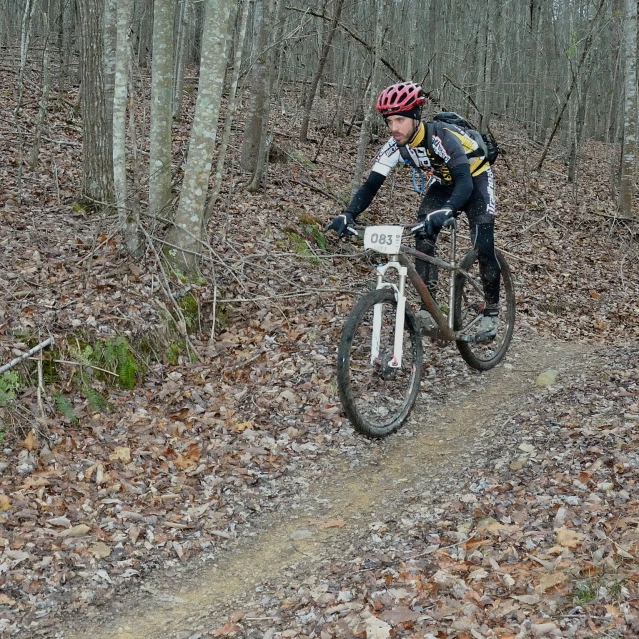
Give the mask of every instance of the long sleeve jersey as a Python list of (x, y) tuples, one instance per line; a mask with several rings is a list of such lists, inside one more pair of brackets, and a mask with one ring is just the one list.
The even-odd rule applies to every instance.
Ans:
[[(412, 141), (406, 147), (411, 163), (444, 185), (452, 187), (451, 194), (446, 204), (455, 212), (463, 208), (472, 193), (473, 187), (472, 179), (490, 168), (482, 149), (478, 143), (462, 129), (454, 125), (437, 121), (427, 123), (421, 122), (417, 132)], [(391, 170), (403, 159), (395, 139), (391, 137), (382, 147), (376, 157), (371, 171), (366, 181), (355, 194), (345, 212), (350, 213), (354, 218), (368, 207)], [(427, 134), (432, 131), (431, 141), (428, 145)]]

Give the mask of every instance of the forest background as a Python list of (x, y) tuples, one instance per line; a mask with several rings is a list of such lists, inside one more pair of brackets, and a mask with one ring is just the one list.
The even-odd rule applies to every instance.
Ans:
[[(387, 135), (373, 103), (382, 87), (405, 78), (422, 83), (430, 98), (427, 113), (453, 109), (496, 136), (503, 152), (495, 167), (498, 189), (498, 246), (507, 251), (518, 278), (518, 340), (560, 339), (574, 344), (609, 345), (613, 356), (600, 365), (618, 382), (606, 391), (588, 390), (590, 416), (610, 411), (630, 425), (639, 413), (635, 351), (639, 325), (636, 235), (637, 3), (633, 0), (505, 1), (327, 0), (311, 3), (294, 0), (5, 0), (0, 15), (0, 118), (2, 238), (0, 350), (4, 364), (52, 336), (55, 343), (0, 376), (0, 409), (3, 413), (0, 492), (0, 630), (10, 633), (49, 632), (57, 617), (98, 602), (161, 565), (184, 562), (239, 535), (256, 511), (274, 509), (288, 471), (314, 462), (329, 447), (364, 449), (341, 414), (334, 381), (334, 347), (345, 315), (370, 278), (370, 261), (358, 251), (323, 234), (325, 224), (344, 207)], [(601, 558), (540, 591), (569, 602), (586, 581), (595, 589), (582, 618), (611, 629), (629, 627), (636, 588), (635, 540), (619, 527)], [(396, 171), (366, 215), (372, 221), (412, 220), (419, 201), (408, 171)], [(624, 497), (615, 496), (616, 518), (632, 519), (636, 506), (632, 428), (622, 429), (624, 440), (605, 443), (630, 456), (609, 466)], [(430, 363), (439, 402), (470, 374), (459, 375), (454, 354), (443, 349)], [(590, 551), (588, 529), (581, 540), (566, 544), (577, 566)], [(499, 621), (506, 637), (521, 631), (517, 615)], [(396, 622), (394, 632), (412, 633), (414, 621)], [(577, 450), (592, 453), (591, 433)], [(610, 588), (611, 565), (622, 577)]]

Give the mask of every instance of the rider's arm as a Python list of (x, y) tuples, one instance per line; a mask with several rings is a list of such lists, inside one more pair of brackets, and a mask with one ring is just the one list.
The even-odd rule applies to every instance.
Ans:
[(470, 169), (470, 164), (464, 148), (458, 136), (453, 133), (452, 128), (434, 122), (433, 151), (443, 159), (450, 173), (454, 189), (443, 208), (451, 208), (455, 214), (464, 207), (473, 192), (473, 181)]
[(473, 180), (470, 171), (470, 166), (467, 160), (449, 168), (454, 186), (453, 191), (444, 207), (449, 207), (456, 213), (461, 210), (468, 201), (473, 191)]
[(347, 208), (344, 212), (351, 214), (354, 218), (369, 206), (379, 189), (394, 166), (398, 163), (400, 156), (399, 150), (394, 139), (390, 138), (382, 147), (375, 158), (372, 169), (367, 179), (361, 187), (356, 192)]
[(375, 171), (371, 171), (367, 179), (355, 193), (344, 213), (350, 213), (354, 219), (369, 206), (381, 186), (385, 180), (385, 176)]

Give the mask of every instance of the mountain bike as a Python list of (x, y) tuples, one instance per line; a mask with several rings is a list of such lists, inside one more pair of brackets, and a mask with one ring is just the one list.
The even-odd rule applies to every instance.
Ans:
[[(394, 432), (403, 424), (413, 408), (419, 391), (423, 364), (423, 348), (421, 328), (412, 306), (422, 303), (437, 324), (437, 328), (427, 335), (433, 339), (454, 342), (461, 356), (469, 366), (480, 371), (489, 370), (501, 362), (505, 356), (512, 338), (515, 318), (515, 297), (513, 276), (503, 253), (496, 248), (497, 259), (501, 268), (500, 289), (500, 321), (497, 334), (490, 339), (477, 331), (482, 318), (485, 305), (476, 252), (472, 248), (457, 262), (457, 221), (451, 218), (446, 225), (450, 228), (450, 253), (448, 261), (429, 256), (403, 244), (403, 237), (422, 231), (423, 225), (365, 226), (364, 248), (386, 256), (386, 262), (376, 266), (377, 286), (358, 300), (345, 322), (338, 348), (337, 380), (340, 399), (348, 419), (359, 433), (371, 438), (381, 438)], [(428, 261), (449, 274), (447, 304), (437, 304), (413, 265), (414, 258)]]

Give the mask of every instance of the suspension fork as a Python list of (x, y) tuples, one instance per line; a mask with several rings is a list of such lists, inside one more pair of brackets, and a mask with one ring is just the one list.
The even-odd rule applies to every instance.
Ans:
[[(393, 352), (390, 362), (382, 362), (382, 366), (388, 366), (392, 368), (401, 368), (403, 353), (403, 334), (405, 319), (406, 300), (405, 287), (408, 269), (397, 261), (398, 256), (390, 255), (388, 263), (377, 266), (377, 289), (390, 288), (394, 290), (397, 303), (396, 312)], [(374, 306), (371, 354), (371, 365), (377, 360), (380, 354), (382, 315), (382, 304), (380, 303)], [(399, 282), (397, 286), (384, 281), (384, 276), (389, 269), (394, 269), (398, 272)]]

